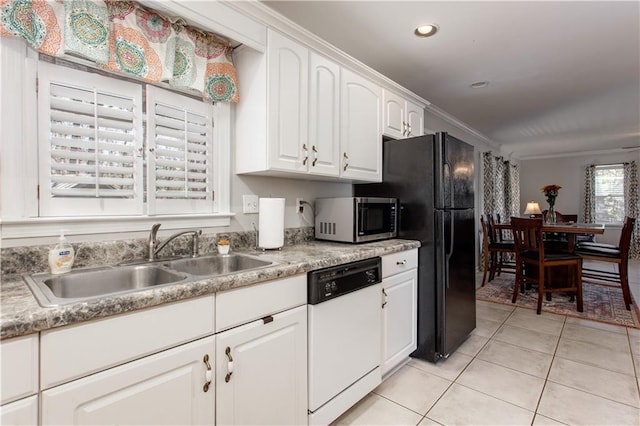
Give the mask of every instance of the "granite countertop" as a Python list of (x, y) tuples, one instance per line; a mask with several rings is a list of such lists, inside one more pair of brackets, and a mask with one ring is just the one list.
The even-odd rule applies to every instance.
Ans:
[(0, 338), (4, 339), (28, 334), (90, 320), (133, 311), (172, 302), (295, 275), (321, 268), (402, 251), (419, 247), (420, 243), (416, 241), (395, 239), (355, 245), (314, 241), (285, 247), (279, 251), (236, 250), (234, 252), (258, 256), (276, 262), (274, 265), (260, 269), (153, 288), (131, 293), (108, 296), (98, 299), (55, 307), (43, 307), (38, 304), (31, 291), (20, 276), (5, 277), (0, 284)]

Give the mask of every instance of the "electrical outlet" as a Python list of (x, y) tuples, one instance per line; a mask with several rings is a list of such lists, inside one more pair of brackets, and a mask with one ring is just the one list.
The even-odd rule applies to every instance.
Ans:
[(259, 201), (259, 197), (256, 195), (243, 195), (243, 213), (259, 213), (259, 209), (258, 205)]
[(296, 204), (295, 202), (296, 212), (299, 213), (301, 213), (300, 214), (304, 212), (303, 207), (303, 199), (299, 198), (296, 198)]

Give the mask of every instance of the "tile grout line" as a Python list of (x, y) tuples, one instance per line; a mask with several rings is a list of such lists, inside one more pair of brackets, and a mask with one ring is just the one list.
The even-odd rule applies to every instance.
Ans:
[[(549, 381), (549, 377), (551, 369), (553, 368), (557, 353), (564, 330), (566, 323), (567, 318), (568, 317), (564, 316), (564, 320), (562, 326), (558, 339), (547, 374), (544, 380), (544, 383), (538, 399), (538, 402), (535, 408), (535, 413), (534, 418), (532, 421), (532, 426), (535, 421), (535, 419), (539, 414), (538, 410), (539, 410), (542, 397)], [(562, 421), (549, 417), (553, 420), (557, 421), (564, 424)], [(554, 381), (550, 383), (555, 383)]]

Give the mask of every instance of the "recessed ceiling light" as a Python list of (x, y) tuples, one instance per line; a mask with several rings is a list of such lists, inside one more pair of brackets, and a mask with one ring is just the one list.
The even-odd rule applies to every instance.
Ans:
[(416, 28), (414, 32), (415, 35), (419, 37), (428, 37), (432, 36), (438, 32), (439, 28), (436, 24), (424, 24), (426, 25), (421, 25)]
[(475, 82), (471, 84), (470, 85), (471, 88), (484, 88), (488, 86), (490, 82), (486, 81), (478, 81), (480, 82)]

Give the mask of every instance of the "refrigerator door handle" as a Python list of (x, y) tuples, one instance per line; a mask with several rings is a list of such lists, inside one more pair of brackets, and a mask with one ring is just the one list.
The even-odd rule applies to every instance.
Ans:
[(449, 249), (446, 255), (445, 265), (447, 284), (447, 288), (449, 288), (449, 268), (450, 260), (453, 254), (454, 248), (454, 243), (453, 245), (455, 233), (454, 226), (454, 212), (450, 211), (452, 212), (448, 212), (450, 233), (449, 238)]
[(444, 162), (443, 167), (444, 175), (444, 179), (447, 185), (447, 193), (445, 193), (445, 207), (454, 208), (454, 202), (453, 181), (451, 173), (451, 166), (448, 162)]

